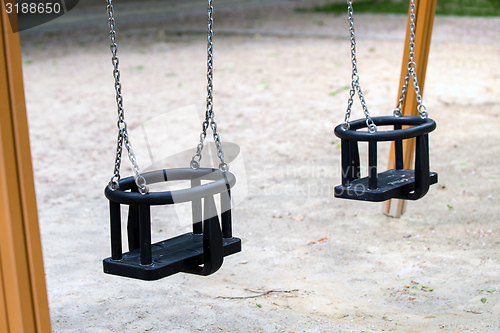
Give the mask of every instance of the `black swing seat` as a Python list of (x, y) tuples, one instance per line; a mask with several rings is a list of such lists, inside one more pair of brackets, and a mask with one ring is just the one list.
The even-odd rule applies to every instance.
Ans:
[[(145, 280), (156, 280), (176, 273), (183, 272), (206, 276), (215, 272), (221, 267), (224, 257), (241, 251), (241, 239), (232, 236), (231, 223), (231, 206), (230, 189), (235, 183), (235, 176), (228, 172), (223, 173), (214, 169), (171, 169), (155, 171), (143, 174), (148, 184), (164, 181), (191, 179), (191, 188), (175, 191), (156, 192), (143, 195), (138, 193), (133, 176), (119, 181), (119, 189), (113, 191), (107, 187), (104, 193), (110, 202), (111, 238), (111, 257), (103, 260), (104, 273)], [(151, 244), (150, 206), (171, 204), (191, 201), (192, 205), (193, 231), (170, 239)], [(129, 205), (128, 234), (129, 252), (122, 253), (120, 204)], [(214, 194), (220, 194), (221, 205), (220, 224), (214, 200)], [(201, 179), (214, 181), (201, 186)]]
[[(192, 233), (188, 233), (163, 241), (152, 244), (152, 250), (153, 264), (144, 266), (140, 264), (140, 249), (136, 249), (130, 252), (124, 253), (121, 260), (114, 260), (110, 258), (105, 259), (103, 263), (105, 273), (129, 277), (144, 280), (155, 280), (181, 272), (193, 273), (192, 268), (197, 268), (205, 263), (203, 243), (203, 236)], [(223, 251), (222, 256), (224, 257), (241, 251), (241, 242), (239, 238), (231, 237), (233, 238), (223, 238)]]
[[(415, 174), (414, 170), (402, 169), (392, 169), (379, 173), (377, 176), (377, 188), (373, 189), (369, 189), (369, 178), (365, 177), (360, 179), (353, 180), (348, 187), (340, 185), (334, 188), (335, 197), (349, 199), (377, 202), (385, 201), (394, 198), (407, 199), (408, 193), (414, 192), (416, 187), (415, 180)], [(436, 172), (429, 172), (429, 181), (430, 185), (437, 183), (438, 178)]]
[[(429, 153), (428, 134), (436, 128), (436, 123), (430, 118), (423, 119), (415, 116), (402, 116), (400, 117), (373, 117), (372, 119), (377, 126), (393, 126), (394, 130), (371, 133), (357, 130), (367, 127), (365, 118), (351, 122), (348, 130), (343, 130), (340, 124), (335, 129), (335, 135), (341, 138), (342, 160), (342, 184), (334, 187), (334, 195), (339, 198), (378, 202), (384, 201), (395, 198), (410, 200), (417, 200), (423, 197), (428, 191), (430, 185), (437, 183), (438, 179), (437, 173), (429, 171)], [(395, 141), (395, 168), (377, 174), (377, 144), (381, 141)], [(415, 162), (415, 170), (403, 169), (403, 151), (402, 140), (416, 137)], [(367, 141), (369, 146), (368, 152), (369, 166), (368, 176), (360, 179), (360, 165), (358, 145), (358, 141)], [(403, 125), (412, 126), (403, 129)]]

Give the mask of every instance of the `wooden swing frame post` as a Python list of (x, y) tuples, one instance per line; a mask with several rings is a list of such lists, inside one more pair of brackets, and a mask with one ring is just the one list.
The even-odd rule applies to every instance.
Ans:
[(18, 33), (13, 33), (6, 13), (5, 2), (0, 3), (0, 23), (2, 32), (0, 38), (0, 237), (0, 332), (47, 333), (51, 332), (51, 327), (40, 237), (27, 121), (22, 72), (22, 60)]
[[(414, 51), (415, 55), (416, 71), (419, 82), (420, 92), (423, 95), (428, 58), (437, 0), (415, 0), (416, 9), (415, 14), (415, 44)], [(411, 78), (404, 102), (403, 101), (402, 110), (403, 115), (412, 116), (420, 116), (417, 107), (417, 101)], [(408, 17), (408, 22), (406, 34), (404, 54), (402, 64), (401, 76), (397, 98), (399, 99), (407, 71), (407, 66), (409, 59), (410, 29), (410, 11)], [(406, 206), (406, 201), (402, 199), (392, 199), (384, 203), (383, 209), (385, 214), (394, 217), (399, 217), (404, 213)], [(415, 146), (415, 138), (403, 141), (403, 151), (404, 169), (413, 169)], [(391, 151), (389, 155), (388, 169), (395, 169), (394, 141), (391, 146)]]

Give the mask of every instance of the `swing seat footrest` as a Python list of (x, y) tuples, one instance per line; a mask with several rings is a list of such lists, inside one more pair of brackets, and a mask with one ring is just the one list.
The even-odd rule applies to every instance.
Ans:
[[(339, 185), (334, 188), (334, 196), (338, 198), (350, 199), (366, 201), (380, 202), (395, 198), (403, 199), (410, 193), (415, 190), (415, 174), (414, 170), (402, 169), (392, 169), (379, 173), (377, 176), (377, 189), (369, 189), (369, 179), (368, 177), (352, 180), (348, 186)], [(429, 172), (429, 179), (430, 185), (437, 183), (437, 172)]]
[[(203, 264), (203, 234), (186, 233), (182, 235), (153, 244), (151, 249), (153, 262), (151, 265), (140, 265), (140, 248), (123, 254), (122, 259), (118, 260), (114, 260), (107, 258), (103, 260), (103, 265), (105, 273), (144, 280), (157, 280), (176, 273), (188, 271)], [(223, 247), (224, 257), (241, 251), (241, 239), (233, 237), (231, 238), (223, 238)]]

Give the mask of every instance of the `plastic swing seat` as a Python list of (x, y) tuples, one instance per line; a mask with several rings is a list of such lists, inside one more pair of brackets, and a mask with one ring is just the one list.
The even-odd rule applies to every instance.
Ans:
[[(113, 190), (106, 186), (105, 193), (110, 205), (111, 239), (111, 257), (103, 259), (104, 273), (145, 280), (156, 280), (180, 272), (209, 276), (221, 267), (224, 257), (241, 251), (241, 240), (232, 236), (232, 226), (230, 189), (237, 181), (232, 173), (206, 168), (195, 169), (183, 168), (154, 171), (142, 175), (149, 184), (165, 181), (191, 180), (191, 188), (174, 191), (151, 193), (144, 195), (139, 193), (133, 177), (126, 178), (119, 181), (119, 189)], [(183, 202), (192, 202), (193, 231), (155, 244), (151, 244), (151, 228), (150, 205), (167, 205)], [(128, 227), (129, 252), (122, 253), (121, 226), (120, 208), (122, 204), (129, 206)], [(217, 213), (214, 198), (215, 194), (220, 194), (221, 210), (220, 218), (222, 227), (219, 223), (219, 217)], [(201, 180), (212, 180), (213, 182), (201, 185)]]
[[(364, 118), (349, 123), (350, 127), (346, 130), (342, 130), (342, 125), (338, 125), (335, 129), (335, 135), (341, 139), (342, 179), (342, 184), (335, 187), (334, 192), (335, 197), (348, 199), (379, 202), (394, 198), (410, 200), (416, 200), (422, 198), (428, 191), (430, 185), (437, 183), (437, 173), (429, 171), (429, 153), (428, 134), (436, 128), (436, 123), (431, 119), (427, 118), (423, 119), (417, 116), (402, 116), (398, 117), (389, 116), (385, 117), (372, 117), (373, 122), (378, 126), (394, 126), (394, 130), (388, 131), (379, 131), (372, 133), (357, 130), (368, 127)], [(395, 168), (377, 174), (377, 144), (381, 141), (395, 141)], [(403, 169), (403, 149), (402, 140), (416, 137), (415, 162), (415, 170)], [(358, 141), (368, 142), (368, 153), (369, 171), (367, 177), (360, 178), (360, 163)], [(403, 129), (404, 125), (412, 126)]]

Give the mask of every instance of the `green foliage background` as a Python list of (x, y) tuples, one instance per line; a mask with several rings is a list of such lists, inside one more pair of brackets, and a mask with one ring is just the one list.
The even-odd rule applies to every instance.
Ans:
[[(475, 16), (500, 16), (500, 0), (438, 0), (437, 4), (436, 13), (438, 15)], [(354, 1), (354, 11), (357, 13), (395, 13), (408, 14), (409, 1), (403, 0), (361, 0), (359, 1)], [(337, 2), (331, 4), (315, 7), (311, 9), (300, 9), (300, 11), (308, 11), (329, 13), (342, 14), (346, 13), (348, 5), (344, 2)]]

